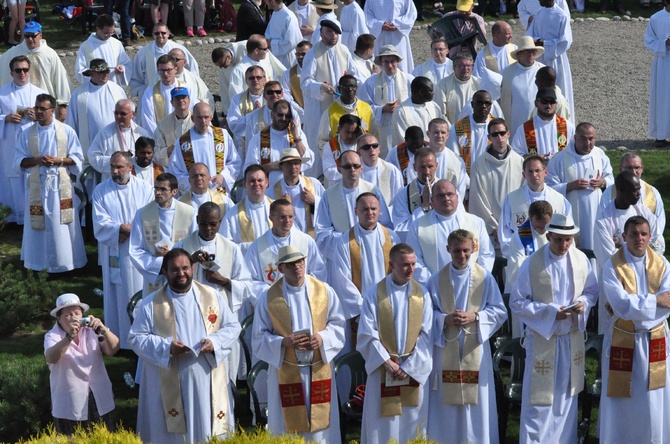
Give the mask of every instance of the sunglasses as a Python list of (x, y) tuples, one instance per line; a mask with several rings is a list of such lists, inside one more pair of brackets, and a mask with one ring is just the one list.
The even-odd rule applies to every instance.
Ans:
[(117, 115), (125, 117), (126, 116), (132, 113), (128, 112), (124, 112), (118, 111), (114, 111), (114, 115)]
[(508, 132), (509, 131), (499, 131), (497, 132), (493, 132), (489, 134), (491, 138), (501, 137), (505, 136)]
[(17, 68), (13, 69), (13, 72), (19, 74), (24, 73), (28, 73), (30, 69), (28, 68)]
[(159, 35), (163, 36), (168, 34), (168, 32), (167, 32), (155, 31), (157, 32), (153, 32), (154, 37), (155, 36), (159, 36)]
[(539, 99), (540, 103), (545, 105), (550, 104), (548, 105), (553, 105), (557, 103), (557, 101), (553, 99), (549, 98), (541, 98), (543, 99)]
[(375, 149), (379, 148), (379, 144), (377, 143), (370, 143), (372, 144), (367, 144), (363, 145), (358, 149), (366, 151), (371, 149)]
[(361, 168), (362, 165), (360, 164), (348, 164), (346, 165), (340, 165), (341, 168), (347, 170), (356, 170), (360, 168)]
[(281, 90), (267, 90), (263, 92), (267, 95), (280, 95), (284, 92)]

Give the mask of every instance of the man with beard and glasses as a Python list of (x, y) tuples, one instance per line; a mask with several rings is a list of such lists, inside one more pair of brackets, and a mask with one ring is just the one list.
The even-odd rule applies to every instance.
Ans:
[(167, 281), (161, 288), (144, 299), (133, 324), (129, 338), (130, 345), (141, 359), (139, 379), (140, 387), (137, 426), (138, 433), (145, 442), (176, 443), (205, 441), (212, 437), (224, 438), (235, 431), (232, 392), (228, 384), (229, 375), (237, 370), (228, 368), (228, 355), (241, 330), (223, 295), (214, 289), (193, 280), (193, 260), (185, 250), (176, 248), (167, 253), (161, 272)]
[(104, 300), (104, 317), (106, 324), (119, 338), (121, 348), (130, 349), (127, 339), (131, 324), (127, 312), (127, 306), (131, 296), (143, 288), (143, 276), (132, 263), (129, 252), (129, 240), (133, 218), (137, 211), (149, 203), (153, 197), (152, 186), (145, 181), (132, 175), (132, 159), (130, 153), (118, 151), (110, 157), (110, 167), (111, 177), (101, 182), (96, 188), (92, 196), (93, 212), (93, 225), (95, 237), (98, 241), (98, 256), (102, 267)]

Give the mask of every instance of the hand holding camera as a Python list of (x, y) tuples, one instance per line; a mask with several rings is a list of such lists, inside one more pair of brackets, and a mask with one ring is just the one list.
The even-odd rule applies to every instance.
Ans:
[(98, 342), (103, 342), (105, 339), (104, 335), (105, 331), (105, 327), (101, 320), (92, 316), (88, 316), (79, 319), (79, 328), (86, 327), (91, 328), (95, 332), (98, 337)]

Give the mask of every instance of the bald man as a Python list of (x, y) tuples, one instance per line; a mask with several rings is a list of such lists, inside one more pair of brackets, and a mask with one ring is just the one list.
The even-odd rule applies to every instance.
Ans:
[(215, 109), (214, 99), (206, 84), (197, 74), (190, 71), (186, 68), (188, 60), (184, 51), (179, 48), (174, 48), (168, 52), (176, 61), (176, 80), (190, 86), (191, 94), (191, 100), (196, 100), (202, 102), (208, 103), (212, 109)]
[(503, 21), (497, 21), (492, 27), (492, 39), (485, 47), (481, 49), (477, 55), (472, 74), (478, 77), (484, 77), (485, 69), (501, 74), (504, 69), (510, 64), (516, 61), (510, 57), (511, 51), (515, 50), (517, 46), (510, 43), (512, 36), (512, 29), (510, 25)]
[(177, 139), (170, 160), (169, 169), (178, 178), (179, 188), (182, 193), (190, 189), (188, 178), (188, 169), (197, 162), (203, 163), (207, 166), (212, 175), (209, 182), (209, 188), (216, 190), (224, 194), (230, 192), (239, 174), (242, 163), (234, 143), (228, 132), (218, 127), (211, 126), (212, 112), (210, 105), (201, 102), (194, 106), (192, 115), (193, 127)]

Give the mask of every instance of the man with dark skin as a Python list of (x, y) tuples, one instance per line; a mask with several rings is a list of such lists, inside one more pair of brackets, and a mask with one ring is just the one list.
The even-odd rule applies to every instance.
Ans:
[(486, 150), (488, 144), (487, 133), (487, 123), (492, 118), (491, 111), (493, 103), (491, 96), (486, 90), (478, 90), (473, 96), (471, 103), (473, 111), (470, 115), (459, 120), (452, 126), (447, 144), (448, 148), (455, 152), (460, 154), (466, 165), (466, 169), (468, 173), (478, 157), (482, 155)]

